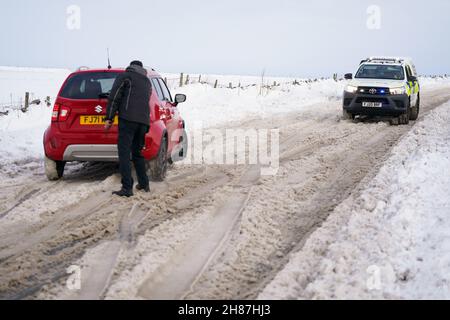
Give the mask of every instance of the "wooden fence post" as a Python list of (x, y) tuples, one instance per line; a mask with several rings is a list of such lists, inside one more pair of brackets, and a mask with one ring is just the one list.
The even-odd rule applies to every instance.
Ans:
[(229, 88), (232, 89), (233, 87), (232, 88), (232, 83), (230, 82), (229, 84)]
[(180, 87), (184, 86), (183, 85), (183, 81), (184, 75), (182, 72), (180, 75)]
[(216, 79), (214, 86), (214, 88), (217, 88), (218, 84), (218, 80)]
[(198, 82), (199, 83), (201, 83), (201, 75), (199, 75)]
[(186, 80), (185, 84), (188, 85), (189, 83), (189, 79), (190, 81), (189, 76), (189, 75), (186, 76)]
[(22, 112), (24, 112), (24, 113), (28, 111), (29, 105), (29, 99), (30, 97), (29, 92), (26, 92), (25, 95), (25, 103), (23, 109), (22, 107)]

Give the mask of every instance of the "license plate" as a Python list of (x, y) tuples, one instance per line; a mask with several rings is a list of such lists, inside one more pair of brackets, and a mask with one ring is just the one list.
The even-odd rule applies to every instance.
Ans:
[(362, 106), (364, 107), (375, 108), (381, 108), (382, 106), (382, 102), (362, 102)]
[[(104, 125), (105, 123), (105, 116), (81, 116), (80, 119), (80, 125)], [(114, 120), (114, 124), (117, 125), (119, 121), (117, 115)]]

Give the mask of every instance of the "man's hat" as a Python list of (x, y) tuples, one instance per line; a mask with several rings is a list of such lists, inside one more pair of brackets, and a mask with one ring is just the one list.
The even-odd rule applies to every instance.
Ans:
[(143, 63), (141, 61), (135, 60), (136, 61), (132, 61), (130, 64), (130, 66), (132, 65), (136, 65), (142, 67), (143, 67)]

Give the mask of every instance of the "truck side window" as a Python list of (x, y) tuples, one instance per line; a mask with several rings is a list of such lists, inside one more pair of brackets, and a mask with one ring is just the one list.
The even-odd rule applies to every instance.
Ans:
[(406, 66), (407, 78), (409, 82), (409, 78), (410, 80), (412, 76), (412, 73), (409, 66)]

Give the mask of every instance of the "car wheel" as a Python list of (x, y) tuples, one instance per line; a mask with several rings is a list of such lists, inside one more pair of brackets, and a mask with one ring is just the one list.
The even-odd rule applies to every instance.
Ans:
[(410, 116), (410, 120), (414, 121), (418, 119), (419, 114), (420, 110), (420, 96), (418, 96), (416, 105), (412, 108), (411, 109)]
[(161, 142), (160, 148), (156, 158), (150, 161), (149, 164), (149, 168), (151, 175), (152, 179), (155, 181), (164, 181), (166, 176), (168, 166), (167, 151), (167, 139), (168, 138), (164, 137)]
[(62, 178), (63, 177), (65, 165), (66, 163), (62, 161), (55, 161), (47, 157), (45, 157), (45, 173), (49, 181), (56, 181)]
[(349, 112), (344, 109), (343, 112), (343, 114), (342, 119), (345, 120), (353, 120), (354, 118), (353, 114)]
[(171, 163), (184, 160), (187, 156), (188, 149), (189, 145), (188, 140), (188, 136), (185, 130), (183, 130), (182, 137), (181, 135), (180, 141), (176, 147), (174, 149), (170, 158)]

